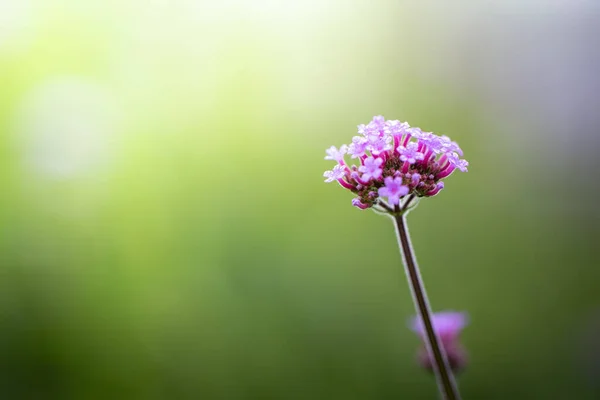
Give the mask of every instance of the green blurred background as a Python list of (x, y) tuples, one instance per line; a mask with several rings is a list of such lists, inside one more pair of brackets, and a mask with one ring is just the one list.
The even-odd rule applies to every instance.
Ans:
[(0, 0), (0, 399), (436, 399), (434, 379), (414, 363), (419, 340), (406, 326), (413, 310), (391, 223), (386, 219), (350, 206), (351, 193), (323, 182), (325, 148), (350, 142), (357, 125), (380, 113), (458, 140), (471, 164), (469, 173), (452, 175), (440, 195), (422, 202), (409, 219), (413, 241), (435, 310), (467, 310), (472, 320), (461, 338), (470, 355), (470, 366), (458, 379), (465, 399), (600, 399), (600, 331), (593, 328), (600, 319), (597, 184), (599, 61), (600, 7), (594, 1), (298, 1)]

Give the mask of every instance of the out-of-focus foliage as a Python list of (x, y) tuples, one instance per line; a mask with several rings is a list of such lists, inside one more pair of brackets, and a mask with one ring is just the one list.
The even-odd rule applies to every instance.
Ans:
[(172, 399), (436, 399), (434, 379), (415, 365), (418, 339), (406, 326), (413, 309), (390, 221), (351, 207), (348, 192), (322, 182), (324, 148), (346, 142), (374, 114), (402, 120), (457, 140), (471, 164), (469, 173), (452, 175), (439, 196), (423, 201), (409, 219), (415, 247), (435, 309), (468, 310), (472, 322), (462, 335), (471, 363), (459, 379), (465, 399), (590, 399), (598, 397), (598, 374), (582, 356), (600, 348), (587, 333), (600, 313), (596, 157), (598, 145), (598, 5), (591, 1), (450, 2), (436, 1), (160, 1), (0, 0), (0, 397), (10, 399)]

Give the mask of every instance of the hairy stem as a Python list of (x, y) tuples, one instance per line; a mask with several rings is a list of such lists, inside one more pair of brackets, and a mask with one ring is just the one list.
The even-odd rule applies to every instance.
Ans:
[[(418, 316), (422, 322), (425, 331), (425, 335), (424, 339), (427, 350), (431, 358), (439, 389), (445, 400), (460, 400), (460, 395), (446, 356), (445, 351), (438, 336), (433, 327), (431, 312), (425, 288), (421, 278), (419, 270), (410, 240), (408, 229), (406, 222), (406, 213), (402, 213), (396, 213), (393, 217), (395, 222), (396, 232), (402, 255), (405, 269), (413, 297), (413, 299)], [(405, 203), (404, 209), (407, 208), (409, 201)]]

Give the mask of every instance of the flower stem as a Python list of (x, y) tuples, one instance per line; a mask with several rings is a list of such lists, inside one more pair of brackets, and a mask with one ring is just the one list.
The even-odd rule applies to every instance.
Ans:
[[(393, 214), (395, 222), (396, 232), (402, 255), (406, 274), (408, 279), (417, 313), (423, 324), (425, 332), (424, 342), (432, 361), (439, 389), (445, 400), (460, 400), (460, 395), (443, 347), (439, 338), (433, 327), (431, 315), (432, 314), (427, 297), (426, 291), (423, 283), (412, 247), (406, 222), (406, 212)], [(407, 201), (404, 210), (408, 205)]]

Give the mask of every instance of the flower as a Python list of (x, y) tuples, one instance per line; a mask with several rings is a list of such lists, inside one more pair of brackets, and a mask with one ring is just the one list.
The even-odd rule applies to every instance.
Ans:
[[(464, 312), (446, 311), (432, 314), (432, 324), (445, 350), (450, 366), (454, 371), (458, 371), (464, 368), (467, 364), (467, 357), (466, 352), (458, 340), (461, 332), (468, 323), (468, 315)], [(418, 356), (419, 363), (425, 368), (431, 371), (433, 363), (424, 345), (419, 351)], [(422, 322), (420, 318), (414, 317), (410, 322), (411, 329), (420, 336), (424, 342), (426, 333)]]
[(344, 145), (342, 145), (339, 150), (334, 146), (332, 146), (328, 149), (326, 151), (327, 155), (324, 160), (328, 160), (339, 161), (337, 162), (343, 161), (344, 157), (344, 156), (347, 152), (348, 148), (348, 146)]
[(364, 137), (354, 136), (352, 142), (348, 148), (348, 154), (350, 154), (352, 158), (357, 158), (365, 155), (369, 141)]
[(380, 158), (369, 157), (364, 160), (364, 164), (358, 168), (359, 172), (363, 173), (361, 177), (362, 181), (370, 181), (372, 178), (377, 179), (382, 176), (382, 170), (380, 167), (384, 160)]
[(410, 164), (415, 164), (417, 160), (423, 160), (425, 155), (417, 150), (419, 146), (416, 142), (412, 142), (405, 146), (398, 146), (397, 150), (400, 155), (400, 160), (404, 162), (408, 162)]
[[(411, 127), (408, 123), (397, 120), (387, 120), (382, 116), (377, 116), (367, 124), (357, 125), (358, 135), (353, 137), (349, 146), (342, 145), (339, 149), (333, 146), (326, 150), (327, 154), (325, 159), (335, 161), (341, 166), (325, 173), (326, 182), (338, 181), (340, 185), (354, 193), (356, 197), (352, 203), (363, 210), (383, 202), (383, 196), (393, 205), (397, 205), (404, 196), (430, 197), (439, 193), (444, 187), (442, 180), (457, 170), (466, 173), (469, 163), (462, 158), (463, 150), (447, 136), (439, 136), (430, 132), (425, 132), (417, 127)], [(357, 160), (355, 164), (346, 164), (345, 158), (346, 154)]]
[(390, 140), (389, 136), (382, 136), (384, 137), (373, 135), (368, 136), (368, 142), (367, 149), (373, 154), (377, 155), (391, 148), (390, 144)]
[(456, 168), (463, 172), (467, 172), (467, 167), (469, 164), (466, 160), (460, 159), (458, 154), (456, 152), (452, 151), (447, 153), (446, 154), (449, 163)]
[(385, 133), (386, 133), (393, 136), (396, 135), (403, 135), (410, 127), (410, 125), (406, 122), (401, 122), (398, 120), (387, 120), (385, 126)]
[(338, 164), (330, 171), (325, 171), (323, 175), (323, 176), (327, 178), (325, 181), (327, 183), (342, 179), (346, 174), (346, 168), (342, 165)]
[(385, 186), (378, 189), (378, 194), (383, 197), (387, 197), (390, 204), (394, 205), (399, 204), (399, 198), (405, 196), (409, 191), (408, 186), (403, 185), (403, 181), (402, 178), (385, 177)]

